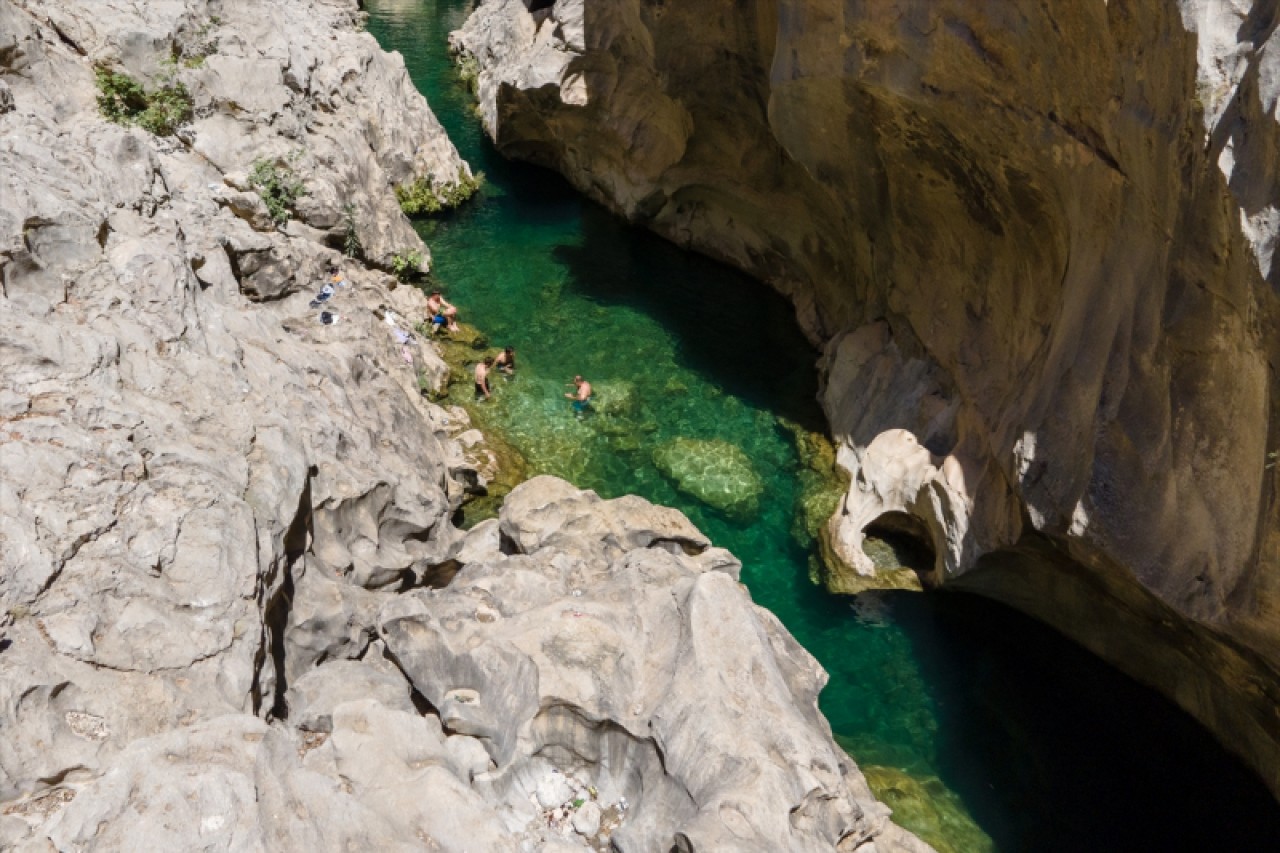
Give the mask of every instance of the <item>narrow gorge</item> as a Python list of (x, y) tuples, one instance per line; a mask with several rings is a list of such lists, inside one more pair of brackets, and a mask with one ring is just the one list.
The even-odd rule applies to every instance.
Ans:
[[(1274, 3), (1022, 3), (597, 0), (0, 0), (0, 850), (842, 851), (864, 853), (1218, 849), (1270, 851), (1280, 844), (1280, 630), (1276, 626), (1275, 341)], [(512, 345), (519, 369), (491, 376), (492, 399), (473, 394), (474, 364)], [(460, 331), (431, 335), (426, 294), (440, 288), (459, 309)], [(574, 373), (591, 379), (592, 405), (577, 413), (563, 396)], [(1175, 706), (1083, 649), (1157, 689), (1199, 719), (1243, 764)]]
[(1040, 618), (1182, 705), (1280, 792), (1280, 665), (1277, 380), (1277, 89), (1274, 3), (1185, 2), (839, 3), (811, 0), (710, 3), (485, 0), (454, 37), (455, 48), (477, 67), (481, 115), (500, 152), (554, 169), (629, 221), (750, 272), (791, 298), (801, 326), (822, 351), (822, 401), (851, 485), (827, 532), (844, 568), (831, 581), (838, 590), (875, 572), (860, 545), (869, 526), (892, 524), (922, 539), (936, 555), (926, 583), (981, 592)]

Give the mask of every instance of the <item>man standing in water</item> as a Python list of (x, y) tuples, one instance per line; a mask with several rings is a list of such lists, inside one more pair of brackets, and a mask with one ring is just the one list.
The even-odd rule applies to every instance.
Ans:
[(501, 372), (509, 376), (513, 374), (516, 366), (515, 361), (515, 347), (507, 346), (496, 358), (494, 364)]
[(592, 386), (582, 376), (578, 375), (574, 377), (573, 383), (576, 387), (576, 392), (566, 393), (564, 396), (569, 399), (573, 400), (573, 410), (580, 414), (586, 411), (592, 392)]
[(477, 400), (483, 399), (488, 400), (491, 395), (488, 382), (488, 374), (494, 362), (493, 357), (486, 357), (484, 360), (476, 365), (474, 373), (475, 389), (475, 395)]

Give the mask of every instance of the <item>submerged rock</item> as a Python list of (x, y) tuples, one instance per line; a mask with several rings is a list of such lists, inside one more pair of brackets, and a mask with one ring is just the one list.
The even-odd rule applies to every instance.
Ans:
[(939, 853), (992, 853), (997, 849), (993, 840), (980, 829), (960, 798), (935, 776), (921, 778), (896, 768), (868, 764), (863, 770), (868, 783), (877, 796), (890, 805), (900, 821), (915, 828), (916, 832), (936, 847)]
[(654, 453), (654, 463), (681, 491), (736, 519), (748, 520), (758, 514), (764, 483), (745, 453), (735, 445), (719, 439), (709, 440), (678, 438), (659, 447)]

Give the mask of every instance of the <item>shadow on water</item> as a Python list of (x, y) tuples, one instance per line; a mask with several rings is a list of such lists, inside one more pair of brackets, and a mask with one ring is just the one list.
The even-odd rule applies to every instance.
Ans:
[(580, 243), (556, 247), (555, 257), (567, 268), (572, 289), (599, 305), (625, 306), (645, 313), (672, 333), (681, 365), (705, 376), (728, 393), (754, 406), (818, 432), (827, 427), (816, 400), (817, 386), (815, 365), (818, 355), (798, 329), (790, 302), (764, 284), (724, 265), (682, 249), (647, 231), (636, 228), (594, 204), (583, 208)]
[(939, 724), (936, 765), (939, 776), (994, 839), (997, 850), (1054, 853), (1168, 851), (1280, 851), (1280, 808), (1253, 774), (1207, 735), (1201, 726), (1154, 691), (1130, 679), (1053, 630), (1011, 608), (968, 593), (946, 592), (927, 595), (895, 593), (894, 609), (935, 696)]

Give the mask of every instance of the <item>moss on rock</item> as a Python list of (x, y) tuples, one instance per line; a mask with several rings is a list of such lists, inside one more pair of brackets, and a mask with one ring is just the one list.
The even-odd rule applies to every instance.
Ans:
[(940, 853), (987, 853), (995, 850), (994, 842), (977, 824), (958, 796), (936, 776), (918, 777), (896, 768), (864, 764), (861, 769), (875, 795), (893, 809), (893, 820), (929, 843)]

